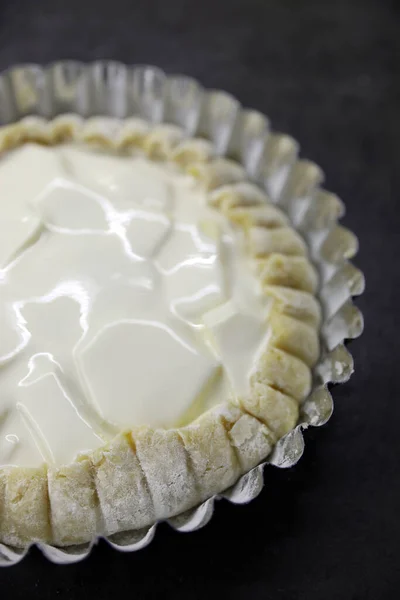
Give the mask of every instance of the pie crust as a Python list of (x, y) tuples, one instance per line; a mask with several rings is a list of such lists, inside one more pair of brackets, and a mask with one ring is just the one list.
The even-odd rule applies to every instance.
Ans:
[(175, 429), (155, 429), (140, 427), (121, 432), (108, 444), (65, 466), (45, 465), (39, 468), (0, 467), (0, 542), (16, 547), (24, 547), (36, 542), (65, 546), (87, 543), (99, 535), (111, 535), (123, 531), (144, 529), (159, 520), (171, 518), (232, 486), (240, 476), (265, 460), (278, 440), (294, 428), (299, 420), (299, 408), (311, 390), (312, 370), (320, 355), (321, 308), (316, 298), (319, 277), (309, 258), (306, 244), (289, 223), (287, 216), (271, 203), (266, 193), (248, 181), (244, 169), (237, 162), (214, 156), (211, 144), (203, 139), (187, 139), (180, 128), (170, 125), (151, 125), (138, 119), (119, 120), (103, 118), (82, 119), (73, 115), (63, 115), (49, 122), (32, 116), (0, 129), (0, 153), (28, 142), (52, 145), (74, 140), (114, 151), (137, 147), (154, 161), (171, 161), (206, 185), (209, 203), (244, 232), (248, 251), (266, 296), (272, 301), (269, 316), (270, 337), (251, 377), (249, 394), (236, 401), (226, 401), (209, 410), (188, 425)]

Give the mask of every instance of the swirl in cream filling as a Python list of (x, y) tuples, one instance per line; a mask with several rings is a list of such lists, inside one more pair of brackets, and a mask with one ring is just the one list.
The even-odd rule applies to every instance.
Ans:
[(122, 429), (139, 425), (170, 428), (186, 424), (217, 403), (247, 393), (249, 375), (267, 335), (266, 310), (239, 235), (221, 215), (207, 205), (207, 195), (201, 184), (167, 164), (158, 164), (139, 156), (110, 155), (72, 144), (49, 148), (28, 144), (6, 154), (0, 161), (0, 465), (35, 466), (45, 462), (60, 464), (68, 463), (81, 453), (102, 445)]

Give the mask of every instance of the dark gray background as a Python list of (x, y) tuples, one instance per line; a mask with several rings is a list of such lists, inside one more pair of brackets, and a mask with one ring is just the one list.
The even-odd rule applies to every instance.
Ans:
[(130, 62), (158, 64), (169, 72), (183, 72), (200, 78), (205, 85), (225, 89), (237, 96), (244, 104), (267, 113), (276, 129), (288, 132), (301, 141), (303, 156), (317, 161), (326, 172), (327, 186), (345, 200), (348, 211), (343, 223), (358, 233), (362, 248), (356, 262), (367, 275), (367, 294), (357, 302), (366, 316), (366, 334), (352, 345), (357, 370), (350, 383), (334, 390), (336, 411), (327, 427), (306, 432), (306, 452), (299, 465), (289, 471), (267, 469), (265, 490), (250, 506), (238, 507), (221, 502), (211, 523), (198, 533), (183, 535), (161, 526), (152, 545), (138, 554), (120, 555), (101, 543), (86, 562), (68, 567), (50, 566), (36, 550), (17, 567), (0, 571), (1, 599), (79, 599), (91, 595), (101, 600), (118, 595), (145, 598), (205, 599), (213, 593), (234, 599), (297, 600), (390, 600), (400, 597), (400, 532), (399, 433), (400, 404), (398, 379), (399, 287), (399, 212), (395, 202), (399, 193), (400, 93), (400, 2), (393, 0), (274, 0), (122, 1), (36, 1), (0, 0), (0, 69), (20, 61), (48, 62), (58, 58), (96, 59), (112, 58)]

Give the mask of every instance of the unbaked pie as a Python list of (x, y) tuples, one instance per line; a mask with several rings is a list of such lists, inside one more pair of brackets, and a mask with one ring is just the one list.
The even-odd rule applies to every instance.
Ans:
[(115, 120), (64, 115), (49, 122), (32, 117), (0, 130), (0, 541), (19, 548), (36, 541), (63, 546), (84, 543), (97, 536), (141, 529), (187, 510), (234, 484), (239, 477), (265, 459), (278, 440), (297, 425), (301, 403), (311, 391), (312, 368), (319, 357), (320, 306), (315, 296), (318, 280), (304, 241), (261, 189), (248, 181), (240, 164), (214, 156), (211, 144), (203, 139), (186, 139), (178, 127), (166, 125), (152, 126), (138, 119)]

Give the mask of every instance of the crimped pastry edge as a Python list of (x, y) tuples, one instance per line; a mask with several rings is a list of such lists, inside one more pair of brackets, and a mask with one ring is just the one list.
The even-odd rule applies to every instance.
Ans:
[[(295, 289), (291, 288), (291, 296), (282, 302), (268, 285), (263, 288), (271, 301), (269, 320), (271, 333), (252, 377), (249, 398), (244, 398), (237, 404), (235, 418), (221, 417), (221, 406), (228, 412), (228, 398), (186, 427), (165, 431), (142, 427), (110, 442), (108, 446), (87, 454), (85, 473), (75, 465), (57, 467), (48, 465), (41, 469), (8, 468), (4, 471), (5, 487), (0, 533), (3, 542), (22, 547), (33, 542), (55, 543), (59, 546), (86, 543), (95, 535), (112, 535), (128, 529), (139, 529), (153, 525), (155, 521), (173, 517), (231, 486), (243, 473), (266, 458), (274, 443), (294, 427), (298, 419), (298, 401), (304, 400), (309, 390), (310, 370), (319, 356), (318, 322), (307, 322), (300, 310), (306, 291), (297, 299)], [(176, 126), (162, 125), (151, 126), (142, 120), (114, 120), (97, 117), (83, 120), (75, 115), (63, 115), (51, 121), (28, 117), (15, 124), (0, 129), (0, 153), (33, 141), (51, 146), (67, 140), (115, 151), (138, 149), (154, 160), (174, 161), (183, 171), (199, 177), (208, 191), (208, 200), (230, 220), (231, 207), (241, 208), (245, 215), (247, 208), (257, 206), (260, 212), (268, 210), (268, 196), (246, 180), (246, 173), (238, 163), (213, 156), (211, 151), (206, 157), (198, 154), (199, 140), (184, 140), (184, 132)], [(286, 224), (278, 228), (268, 222), (255, 226), (245, 220), (236, 225), (246, 232), (249, 242), (248, 252), (255, 258), (277, 254), (307, 253), (305, 242)], [(50, 514), (47, 522), (42, 516), (42, 527), (35, 526), (38, 512), (43, 513), (40, 498)], [(252, 245), (252, 230), (267, 236), (267, 242), (262, 235), (256, 249)], [(124, 474), (114, 448), (119, 448), (120, 457), (127, 452)], [(238, 435), (238, 428), (246, 419), (247, 430)], [(260, 435), (254, 448), (251, 441), (256, 433)], [(145, 499), (142, 511), (133, 510)], [(32, 503), (32, 495), (38, 496), (38, 506)], [(150, 452), (157, 437), (157, 452)], [(169, 456), (161, 469), (162, 456)], [(296, 400), (287, 394), (294, 389)], [(222, 456), (216, 467), (218, 452)], [(222, 189), (223, 201), (217, 194)], [(282, 238), (289, 240), (282, 247)], [(298, 396), (297, 389), (306, 391)], [(131, 443), (121, 444), (130, 437)], [(28, 511), (30, 519), (23, 520)]]

